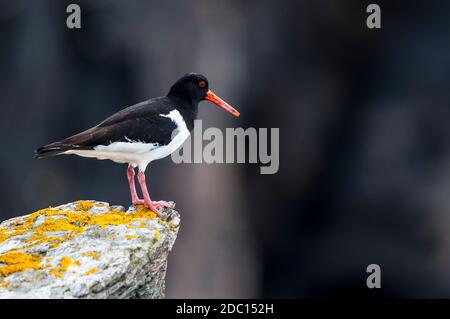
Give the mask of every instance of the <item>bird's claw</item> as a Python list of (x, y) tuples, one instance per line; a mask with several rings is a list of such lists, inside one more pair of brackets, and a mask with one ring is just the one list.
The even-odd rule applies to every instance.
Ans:
[(154, 212), (160, 217), (162, 217), (163, 216), (161, 212), (157, 209), (161, 207), (168, 208), (172, 208), (172, 206), (169, 202), (163, 201), (154, 201), (146, 202), (145, 200), (139, 199), (135, 199), (137, 200), (133, 200), (133, 205), (143, 205), (148, 208), (150, 209)]
[(157, 207), (159, 207), (172, 208), (172, 204), (168, 202), (164, 201), (155, 201), (151, 203)]

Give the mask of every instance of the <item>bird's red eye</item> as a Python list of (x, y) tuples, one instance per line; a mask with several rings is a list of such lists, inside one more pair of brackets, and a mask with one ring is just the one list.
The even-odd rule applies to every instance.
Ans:
[(204, 88), (206, 86), (206, 82), (204, 81), (200, 81), (199, 80), (198, 85), (200, 88)]

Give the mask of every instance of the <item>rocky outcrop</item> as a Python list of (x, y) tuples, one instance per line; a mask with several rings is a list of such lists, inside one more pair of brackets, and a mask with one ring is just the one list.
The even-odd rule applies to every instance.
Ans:
[(130, 207), (127, 211), (121, 206), (111, 206), (107, 203), (91, 201), (80, 201), (56, 207), (44, 209), (28, 215), (7, 220), (0, 224), (0, 298), (164, 298), (167, 257), (176, 239), (180, 221), (179, 213), (172, 209), (165, 209), (163, 220), (142, 206)]

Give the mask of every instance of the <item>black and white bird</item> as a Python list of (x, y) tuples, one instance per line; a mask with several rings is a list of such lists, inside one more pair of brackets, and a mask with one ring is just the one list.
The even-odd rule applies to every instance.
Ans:
[[(199, 101), (208, 100), (237, 117), (241, 114), (235, 109), (212, 92), (209, 87), (207, 78), (201, 74), (189, 73), (180, 78), (170, 89), (166, 96), (154, 98), (126, 108), (112, 115), (96, 126), (87, 130), (57, 142), (38, 148), (35, 152), (35, 158), (41, 158), (63, 154), (74, 155), (102, 160), (108, 159), (118, 163), (128, 163), (127, 175), (129, 183), (132, 201), (134, 205), (142, 204), (161, 216), (158, 207), (170, 206), (167, 202), (151, 200), (145, 181), (145, 170), (150, 162), (166, 157), (179, 148), (190, 135), (197, 117)], [(138, 168), (138, 179), (144, 199), (139, 199), (134, 182), (135, 168)]]

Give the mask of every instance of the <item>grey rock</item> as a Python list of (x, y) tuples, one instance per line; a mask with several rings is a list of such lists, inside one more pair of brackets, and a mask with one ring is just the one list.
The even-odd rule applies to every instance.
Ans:
[(173, 209), (175, 204), (163, 210), (163, 220), (147, 210), (137, 209), (132, 206), (126, 212), (121, 206), (111, 206), (107, 203), (92, 201), (71, 203), (15, 218), (0, 223), (0, 298), (153, 298), (163, 298), (165, 289), (165, 277), (167, 266), (167, 257), (175, 242), (180, 222), (180, 215)]

